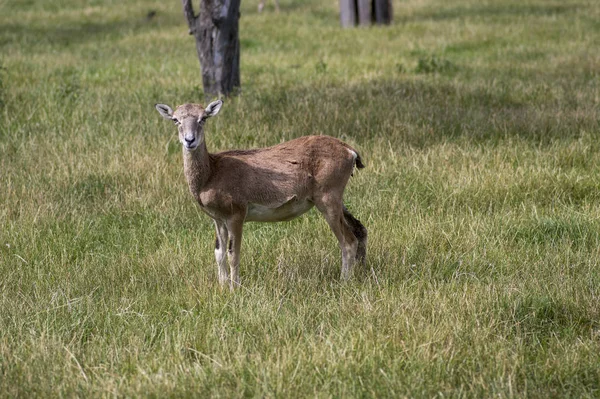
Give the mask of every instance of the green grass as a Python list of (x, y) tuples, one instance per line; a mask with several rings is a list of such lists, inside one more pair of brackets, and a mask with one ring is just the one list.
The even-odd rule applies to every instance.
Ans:
[[(161, 119), (152, 106), (157, 102), (176, 104), (203, 100), (198, 61), (178, 2), (123, 0), (0, 1), (0, 396), (387, 397), (600, 397), (600, 58), (598, 50), (600, 3), (583, 0), (453, 0), (408, 0), (395, 2), (395, 23), (389, 27), (343, 30), (338, 27), (337, 2), (282, 0), (280, 15), (268, 4), (266, 12), (256, 14), (256, 1), (242, 1), (242, 95), (226, 101), (220, 115), (209, 123), (206, 134), (210, 150), (263, 146), (308, 134), (328, 134), (345, 140), (358, 149), (367, 167), (352, 178), (345, 195), (348, 206), (369, 230), (369, 263), (346, 285), (339, 281), (341, 258), (335, 239), (316, 210), (288, 224), (247, 224), (242, 253), (242, 288), (233, 293), (219, 290), (213, 253), (214, 232), (211, 221), (196, 208), (185, 184), (175, 128)], [(151, 21), (145, 19), (150, 9), (158, 13)]]

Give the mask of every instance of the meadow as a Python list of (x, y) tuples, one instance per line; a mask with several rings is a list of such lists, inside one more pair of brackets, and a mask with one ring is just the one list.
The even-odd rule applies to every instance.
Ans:
[(335, 0), (281, 0), (281, 13), (275, 13), (272, 2), (258, 15), (255, 0), (243, 0), (240, 24), (242, 89), (239, 96), (227, 99), (219, 115), (206, 124), (209, 151), (270, 145), (307, 134), (325, 134), (341, 138), (359, 150), (366, 168), (353, 175), (346, 192), (346, 205), (369, 230), (368, 263), (347, 283), (340, 282), (340, 251), (323, 218), (315, 210), (289, 223), (245, 225), (239, 289), (232, 293), (218, 288), (213, 225), (191, 199), (183, 175), (181, 151), (173, 125), (163, 120), (154, 109), (154, 103), (204, 102), (194, 40), (188, 33), (179, 1), (0, 0), (0, 397), (6, 397), (525, 397), (600, 397), (600, 3), (588, 0), (406, 0), (394, 2), (393, 26), (341, 30)]

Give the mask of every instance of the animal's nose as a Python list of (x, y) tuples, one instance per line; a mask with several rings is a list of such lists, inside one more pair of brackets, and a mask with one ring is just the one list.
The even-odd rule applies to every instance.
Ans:
[(184, 139), (188, 144), (193, 142), (194, 141), (194, 137), (192, 136), (185, 136)]

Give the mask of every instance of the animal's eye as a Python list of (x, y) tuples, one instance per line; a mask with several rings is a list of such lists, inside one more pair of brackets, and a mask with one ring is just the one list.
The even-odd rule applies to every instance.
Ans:
[(177, 125), (179, 125), (181, 122), (175, 118), (173, 118), (172, 121)]

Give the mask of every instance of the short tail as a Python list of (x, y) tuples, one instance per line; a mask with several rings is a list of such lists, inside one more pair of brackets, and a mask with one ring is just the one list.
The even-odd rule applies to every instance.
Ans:
[(357, 153), (356, 152), (357, 156), (355, 162), (356, 167), (359, 169), (363, 169), (365, 167), (359, 154)]

